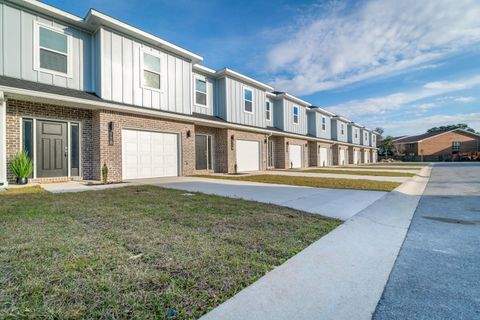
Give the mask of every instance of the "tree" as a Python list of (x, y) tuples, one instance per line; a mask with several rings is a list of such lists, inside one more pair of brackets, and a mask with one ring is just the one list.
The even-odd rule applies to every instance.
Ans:
[(444, 132), (449, 131), (456, 129), (462, 129), (469, 132), (476, 133), (476, 131), (468, 126), (469, 125), (461, 123), (459, 124), (448, 125), (444, 126), (434, 127), (427, 130), (428, 133), (440, 132)]
[(385, 156), (386, 159), (388, 159), (388, 154), (389, 152), (393, 154), (394, 152), (393, 142), (393, 138), (392, 136), (388, 136), (384, 139), (383, 139), (380, 145), (380, 148), (383, 149)]

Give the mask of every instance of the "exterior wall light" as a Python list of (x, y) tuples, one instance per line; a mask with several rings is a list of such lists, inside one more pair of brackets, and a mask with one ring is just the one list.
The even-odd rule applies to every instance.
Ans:
[(191, 136), (191, 130), (187, 130), (186, 135), (187, 138), (190, 138)]

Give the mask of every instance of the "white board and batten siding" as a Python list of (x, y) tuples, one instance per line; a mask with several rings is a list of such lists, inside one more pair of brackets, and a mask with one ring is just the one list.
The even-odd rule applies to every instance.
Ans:
[[(105, 28), (100, 28), (99, 40), (101, 45), (100, 51), (102, 63), (100, 67), (101, 81), (99, 95), (104, 99), (154, 109), (187, 114), (191, 114), (192, 104), (192, 66), (191, 62), (170, 53), (154, 48), (136, 40)], [(144, 51), (160, 57), (161, 65), (161, 90), (156, 90), (142, 87), (143, 72), (142, 65), (142, 56)]]
[(260, 163), (261, 159), (260, 148), (260, 141), (242, 140), (236, 140), (235, 144), (236, 146), (236, 163), (238, 172), (243, 172), (256, 171), (260, 170)]
[(177, 176), (180, 174), (179, 169), (179, 149), (178, 134), (136, 130), (122, 129), (122, 175), (123, 179), (131, 179), (152, 178)]
[[(193, 107), (192, 112), (208, 115), (214, 115), (215, 108), (216, 80), (198, 71), (194, 71), (192, 79), (192, 103)], [(207, 97), (207, 101), (206, 99), (207, 105), (205, 106), (196, 104), (195, 95), (195, 81), (197, 77), (201, 79), (206, 81)]]
[[(283, 99), (283, 127), (282, 129), (287, 132), (305, 135), (308, 133), (308, 123), (306, 110), (307, 110), (306, 106), (299, 104), (288, 99)], [(294, 116), (293, 114), (294, 106), (298, 106), (299, 110), (299, 119), (298, 124), (294, 124)]]
[[(12, 4), (0, 1), (0, 75), (57, 86), (78, 90), (89, 91), (94, 91), (94, 81), (92, 71), (92, 43), (91, 36), (88, 32), (75, 28), (64, 23), (16, 6)], [(68, 75), (61, 75), (43, 71), (35, 67), (35, 55), (37, 54), (34, 42), (35, 40), (35, 23), (69, 34), (71, 38), (70, 45), (70, 56), (72, 60), (69, 65), (72, 68)]]
[[(226, 76), (218, 80), (217, 84), (219, 98), (223, 94), (225, 98), (218, 100), (218, 116), (229, 122), (251, 126), (266, 128), (265, 111), (266, 91), (244, 82), (228, 76)], [(253, 107), (252, 112), (246, 112), (244, 106), (244, 87), (253, 91)]]

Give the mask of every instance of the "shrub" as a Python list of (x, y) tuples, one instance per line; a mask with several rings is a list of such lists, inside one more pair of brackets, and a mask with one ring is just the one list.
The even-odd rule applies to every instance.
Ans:
[(14, 157), (10, 163), (10, 169), (14, 175), (18, 178), (28, 178), (31, 174), (33, 170), (33, 164), (26, 151), (27, 150), (22, 150), (17, 153)]
[(105, 162), (102, 168), (102, 180), (103, 184), (107, 184), (108, 182), (108, 168)]

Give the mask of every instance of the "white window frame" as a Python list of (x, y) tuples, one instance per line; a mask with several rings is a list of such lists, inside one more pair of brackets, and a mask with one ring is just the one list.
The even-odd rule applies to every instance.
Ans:
[[(163, 91), (164, 80), (163, 77), (163, 62), (161, 54), (149, 50), (145, 48), (140, 48), (140, 71), (141, 87), (145, 89), (154, 91), (162, 93)], [(156, 71), (145, 68), (144, 63), (144, 53), (148, 54), (155, 57), (159, 58), (160, 62), (160, 74)], [(144, 70), (157, 74), (160, 76), (160, 88), (149, 87), (149, 86), (144, 83)]]
[[(208, 83), (206, 77), (199, 75), (195, 75), (194, 78), (194, 85), (193, 83), (194, 91), (194, 98), (193, 96), (194, 105), (200, 107), (205, 108), (209, 108), (208, 103), (209, 96)], [(206, 104), (204, 105), (197, 103), (196, 99), (196, 95), (197, 91), (203, 93), (203, 92), (197, 90), (196, 87), (196, 81), (197, 79), (205, 82), (205, 86), (206, 90), (205, 92), (206, 98)]]
[(345, 134), (345, 125), (342, 123), (341, 122), (340, 127), (341, 132), (340, 132), (343, 137)]
[(322, 131), (326, 132), (324, 131), (326, 131), (326, 126), (327, 128), (326, 123), (326, 116), (322, 116), (321, 125)]
[(355, 139), (358, 139), (358, 129), (354, 129), (354, 135)]
[[(267, 100), (265, 103), (265, 113), (266, 121), (271, 121), (271, 110), (272, 110), (271, 106), (271, 102)], [(268, 105), (268, 110), (267, 108)]]
[[(300, 112), (299, 111), (299, 106), (295, 105), (293, 105), (293, 109), (292, 112), (293, 110), (292, 116), (293, 114), (292, 122), (293, 120), (293, 124), (298, 125), (299, 125)], [(297, 122), (295, 122), (295, 109), (297, 109)]]
[[(254, 112), (254, 92), (253, 88), (247, 87), (243, 87), (242, 93), (243, 91), (243, 98), (242, 96), (243, 102), (243, 111), (246, 113), (253, 114)], [(245, 102), (250, 100), (245, 99), (245, 91), (248, 90), (252, 92), (252, 98), (251, 102), (252, 106), (252, 111), (247, 111), (245, 107)]]
[[(72, 34), (60, 28), (55, 27), (41, 22), (35, 21), (33, 25), (34, 30), (33, 37), (34, 43), (33, 47), (34, 53), (34, 70), (50, 74), (69, 78), (73, 78), (73, 55), (72, 51), (73, 45), (73, 39)], [(40, 47), (40, 28), (44, 28), (57, 33), (67, 36), (67, 54), (47, 48)], [(42, 68), (40, 65), (40, 50), (41, 48), (48, 51), (66, 56), (67, 58), (67, 72), (65, 73), (53, 70)]]

